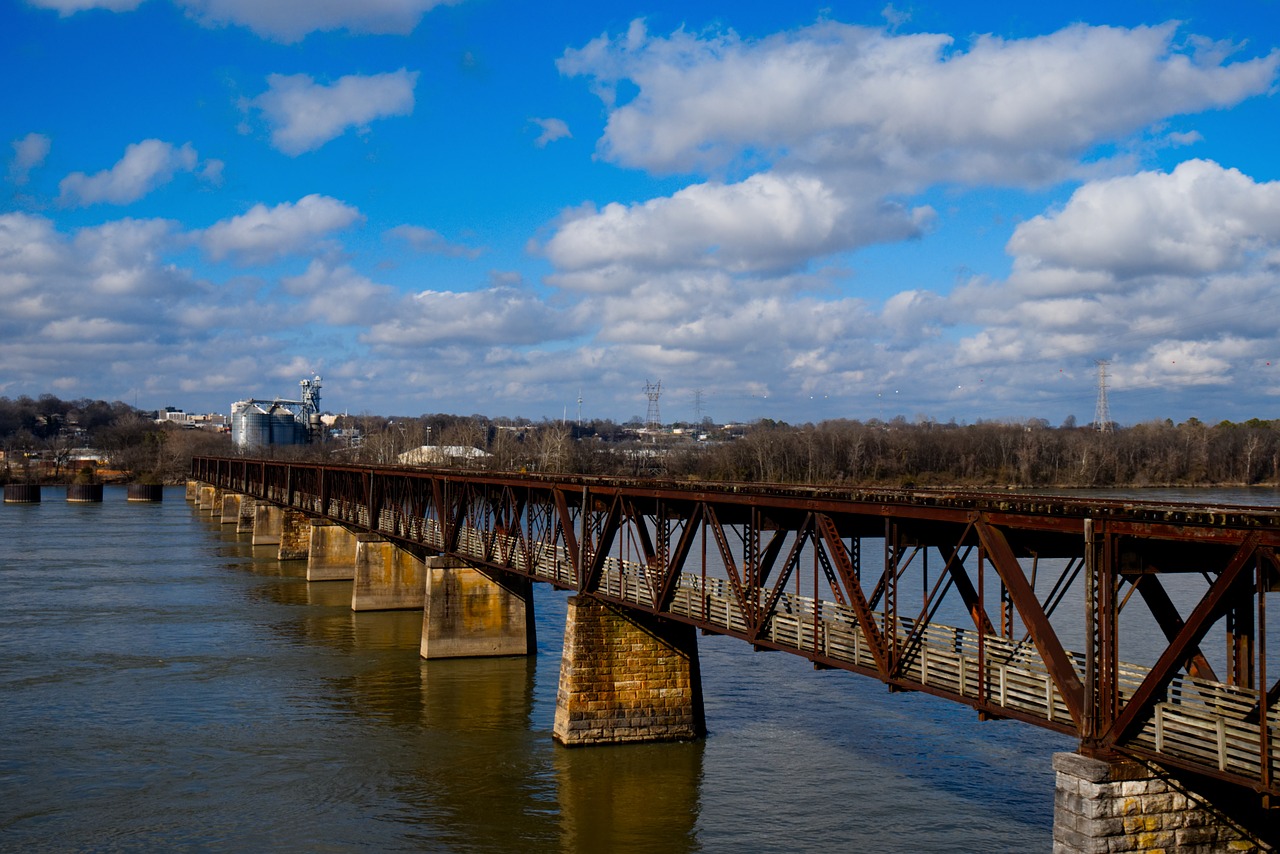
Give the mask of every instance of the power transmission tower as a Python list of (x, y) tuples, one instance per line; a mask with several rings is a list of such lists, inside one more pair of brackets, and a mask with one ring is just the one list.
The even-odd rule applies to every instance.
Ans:
[(657, 431), (661, 426), (659, 399), (661, 392), (661, 379), (655, 384), (647, 380), (644, 391), (648, 399), (648, 407), (646, 419), (646, 429)]
[(1107, 395), (1107, 369), (1110, 361), (1101, 359), (1096, 361), (1098, 368), (1098, 385), (1097, 400), (1094, 419), (1095, 429), (1100, 432), (1107, 433), (1112, 433), (1112, 425)]

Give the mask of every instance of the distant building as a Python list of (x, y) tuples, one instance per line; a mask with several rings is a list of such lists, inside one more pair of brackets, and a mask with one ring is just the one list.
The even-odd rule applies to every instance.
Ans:
[(465, 464), (490, 457), (489, 453), (471, 446), (447, 446), (425, 445), (399, 454), (397, 459), (401, 464), (412, 465), (439, 465), (444, 464), (455, 465), (459, 463)]

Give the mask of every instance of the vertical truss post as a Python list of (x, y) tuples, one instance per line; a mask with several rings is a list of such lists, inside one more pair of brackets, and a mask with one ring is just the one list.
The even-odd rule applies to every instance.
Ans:
[(883, 611), (884, 615), (884, 630), (888, 643), (889, 660), (896, 668), (900, 652), (898, 633), (898, 564), (901, 558), (900, 538), (897, 523), (886, 518), (885, 527), (885, 568), (884, 573), (885, 587)]
[(1264, 789), (1270, 790), (1272, 783), (1272, 771), (1268, 701), (1269, 697), (1267, 668), (1266, 607), (1267, 577), (1272, 568), (1270, 564), (1275, 557), (1268, 552), (1267, 561), (1260, 558), (1256, 561), (1257, 633), (1257, 654), (1260, 734), (1260, 755), (1261, 783)]
[[(1256, 576), (1253, 584), (1246, 584), (1243, 578), (1228, 606), (1226, 616), (1226, 633), (1228, 672), (1228, 684), (1241, 688), (1252, 689), (1255, 685), (1254, 652), (1255, 627), (1253, 593), (1252, 587), (1256, 587)], [(1258, 555), (1255, 559), (1255, 574), (1260, 571), (1262, 559)]]

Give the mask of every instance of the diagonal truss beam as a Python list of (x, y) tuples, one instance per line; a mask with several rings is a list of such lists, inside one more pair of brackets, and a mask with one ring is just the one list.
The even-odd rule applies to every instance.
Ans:
[(1032, 640), (1061, 695), (1076, 726), (1080, 727), (1084, 718), (1084, 687), (1080, 677), (1050, 623), (1003, 533), (980, 517), (974, 524), (984, 550), (1008, 591), (1014, 605), (1030, 632)]
[(890, 663), (884, 635), (878, 630), (873, 612), (864, 594), (843, 541), (834, 520), (826, 514), (816, 514), (816, 523), (821, 539), (845, 586), (860, 627), (863, 632), (881, 678), (887, 681), (890, 675)]
[(1176, 675), (1180, 663), (1186, 660), (1190, 650), (1199, 644), (1221, 613), (1222, 607), (1229, 593), (1253, 558), (1260, 538), (1257, 532), (1249, 532), (1217, 579), (1206, 592), (1174, 639), (1170, 643), (1116, 718), (1103, 740), (1114, 745), (1123, 742), (1151, 713), (1158, 698)]

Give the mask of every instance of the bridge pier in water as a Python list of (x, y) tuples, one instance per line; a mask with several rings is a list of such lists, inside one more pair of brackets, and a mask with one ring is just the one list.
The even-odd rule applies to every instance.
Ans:
[(244, 497), (239, 493), (227, 491), (223, 496), (220, 511), (220, 520), (222, 525), (235, 524), (239, 516), (241, 504)]
[(343, 526), (323, 520), (311, 519), (309, 532), (307, 578), (308, 582), (354, 579), (357, 547), (357, 536)]
[(1234, 851), (1245, 852), (1265, 850), (1251, 840), (1229, 817), (1143, 764), (1123, 759), (1108, 760), (1088, 757), (1075, 753), (1056, 753), (1052, 759), (1056, 777), (1053, 846), (1054, 854), (1105, 854), (1118, 851)]
[[(762, 649), (778, 650), (969, 705), (983, 718), (1013, 718), (1080, 738), (1089, 755), (1057, 755), (1054, 851), (1180, 850), (1277, 851), (1275, 799), (1280, 798), (1280, 683), (1267, 667), (1266, 598), (1280, 590), (1280, 508), (1206, 507), (980, 494), (924, 494), (743, 485), (640, 484), (622, 479), (582, 479), (209, 459), (192, 470), (223, 486), (269, 497), (241, 505), (276, 501), (317, 513), (337, 524), (309, 523), (308, 579), (322, 580), (313, 544), (329, 532), (356, 542), (362, 560), (352, 557), (353, 609), (424, 608), (420, 649), (423, 658), (526, 654), (534, 646), (528, 598), (505, 588), (509, 579), (579, 591), (569, 602), (553, 734), (564, 745), (698, 738), (705, 734), (695, 631), (729, 634)], [(411, 563), (423, 581), (394, 580), (396, 546), (424, 555), (446, 550), (454, 562)], [(1215, 675), (1200, 647), (1226, 636), (1227, 668)], [(518, 647), (461, 645), (504, 624)], [(375, 581), (411, 588), (411, 601), (373, 601)], [(942, 599), (965, 618), (954, 627), (933, 620)], [(1065, 642), (1080, 636), (1088, 648), (1072, 650)], [(941, 572), (930, 573), (930, 554), (941, 558)], [(1154, 619), (1168, 645), (1145, 628)], [(885, 548), (883, 567), (873, 554), (879, 540)]]
[(568, 746), (593, 744), (694, 739), (706, 734), (695, 627), (685, 624), (623, 609), (589, 597), (575, 596), (569, 598), (553, 733), (556, 740)]
[(284, 509), (281, 519), (281, 530), (277, 556), (278, 560), (307, 560), (309, 556), (311, 526), (309, 517), (297, 510)]
[(423, 559), (376, 535), (356, 534), (356, 553), (351, 608), (355, 611), (382, 610), (414, 610), (424, 608), (426, 571)]
[(511, 576), (500, 582), (489, 577), (456, 558), (441, 556), (426, 558), (424, 613), (420, 652), (423, 659), (517, 656), (531, 655), (536, 652), (536, 635), (532, 597), (532, 583), (527, 579)]
[(284, 508), (267, 502), (256, 502), (251, 541), (253, 546), (266, 545), (279, 545), (283, 520)]

